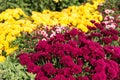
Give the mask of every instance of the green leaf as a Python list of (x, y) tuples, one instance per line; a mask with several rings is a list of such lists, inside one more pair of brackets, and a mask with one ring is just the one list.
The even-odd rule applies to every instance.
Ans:
[(6, 57), (7, 52), (4, 50), (2, 50), (2, 55)]

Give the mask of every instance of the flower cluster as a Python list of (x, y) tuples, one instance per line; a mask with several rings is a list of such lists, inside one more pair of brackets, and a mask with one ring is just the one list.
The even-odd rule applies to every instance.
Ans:
[[(21, 35), (20, 33), (24, 31), (29, 32), (33, 31), (31, 30), (33, 29), (37, 26), (33, 24), (32, 23), (29, 19), (25, 18), (26, 17), (28, 16), (26, 15), (25, 14), (20, 8), (15, 8), (17, 9), (8, 9), (0, 14), (0, 62), (4, 61), (5, 60), (5, 56), (9, 55), (10, 53), (17, 49), (18, 48), (14, 46), (12, 49), (10, 46), (9, 47), (11, 41), (15, 40), (16, 38), (17, 37)], [(6, 52), (6, 55), (3, 55), (3, 52)], [(20, 18), (23, 17), (23, 19)]]
[(62, 26), (66, 26), (66, 25), (71, 23), (72, 24), (78, 28), (85, 32), (89, 31), (88, 30), (86, 26), (88, 25), (92, 26), (92, 23), (89, 21), (93, 19), (99, 22), (99, 21), (103, 21), (101, 20), (103, 19), (101, 14), (96, 10), (99, 3), (96, 1), (92, 4), (90, 3), (89, 2), (83, 5), (77, 6), (71, 6), (66, 9), (65, 9), (60, 12), (45, 10), (41, 13), (33, 11), (32, 14), (31, 18), (32, 18), (35, 24), (39, 24), (41, 23), (45, 25), (52, 25), (61, 24)]
[(37, 30), (36, 28), (35, 33), (37, 34), (39, 41), (41, 37), (42, 40), (46, 40), (44, 41), (48, 40), (53, 37), (57, 35), (55, 34), (62, 33), (66, 32), (71, 29), (69, 28), (74, 26), (73, 25), (63, 26), (59, 25), (50, 26), (52, 27), (50, 30), (48, 26), (47, 25), (44, 29), (40, 30), (39, 29)]
[(105, 16), (103, 21), (101, 22), (105, 23), (105, 27), (108, 28), (117, 28), (119, 25), (120, 20), (119, 15), (116, 15), (115, 11), (116, 13), (116, 11), (109, 9), (105, 9), (104, 14), (105, 12)]
[(55, 35), (59, 33), (63, 33), (69, 30), (70, 30), (70, 26), (72, 29), (72, 25), (64, 26), (65, 27), (58, 25), (50, 26), (52, 27), (50, 30), (48, 26), (46, 26), (40, 25), (44, 28), (40, 29), (39, 28), (40, 26), (33, 31), (34, 32), (28, 33), (24, 32), (23, 34), (24, 36), (17, 37), (15, 41), (11, 41), (13, 42), (9, 45), (12, 46), (18, 46), (18, 50), (21, 52), (22, 51), (26, 52), (30, 52), (34, 51), (34, 47), (38, 42), (38, 41), (42, 40), (42, 41), (46, 40), (45, 41), (55, 36)]
[(105, 8), (105, 12), (104, 10), (105, 14), (110, 15), (108, 14), (113, 14), (114, 12), (114, 10), (106, 9)]
[(108, 27), (110, 28), (105, 27), (106, 25), (104, 22), (98, 23), (93, 20), (90, 22), (93, 22), (94, 26), (95, 27), (92, 27), (88, 26), (89, 29), (93, 31), (91, 31), (87, 34), (89, 35), (88, 38), (93, 40), (101, 44), (102, 45), (110, 45), (119, 46), (119, 32), (120, 34), (119, 30), (112, 28)]
[[(88, 35), (76, 29), (68, 30), (69, 31), (62, 33), (58, 33), (54, 36), (50, 38), (47, 40), (40, 40), (36, 46), (35, 48), (35, 52), (30, 53), (26, 53), (22, 52), (18, 57), (21, 64), (25, 66), (25, 64), (28, 72), (36, 74), (35, 80), (98, 80), (96, 79), (103, 80), (111, 80), (120, 79), (119, 73), (120, 67), (119, 69), (119, 64), (116, 59), (117, 58), (118, 59), (120, 54), (119, 49), (120, 51), (120, 47), (104, 46), (102, 46), (98, 43), (88, 38)], [(112, 56), (108, 58), (108, 54)]]

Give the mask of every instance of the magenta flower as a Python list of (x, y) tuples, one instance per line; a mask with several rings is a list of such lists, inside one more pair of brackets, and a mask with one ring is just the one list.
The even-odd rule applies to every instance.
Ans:
[(70, 35), (74, 37), (75, 36), (79, 34), (79, 30), (78, 30), (74, 28), (69, 32), (70, 34)]
[(119, 59), (120, 57), (120, 47), (114, 47), (114, 53), (113, 54), (115, 58)]
[(44, 76), (41, 77), (36, 77), (35, 80), (48, 80), (50, 79)]
[(67, 78), (63, 75), (56, 75), (55, 78), (51, 79), (54, 80), (67, 80)]
[[(62, 33), (56, 33), (56, 35), (52, 37), (42, 41), (42, 40), (39, 41), (35, 48), (35, 51), (31, 53), (23, 53), (18, 56), (20, 63), (25, 66), (27, 71), (31, 73), (36, 74), (35, 80), (99, 80), (119, 80), (120, 78), (120, 69), (119, 65), (120, 59), (120, 47), (113, 46), (109, 45), (112, 43), (112, 39), (113, 40), (117, 41), (119, 32), (113, 29), (104, 29), (103, 27), (104, 25), (93, 21), (93, 22), (97, 28), (94, 30), (96, 31), (98, 27), (99, 31), (100, 30), (98, 34), (98, 32), (86, 33), (86, 34), (77, 29), (67, 30), (66, 32)], [(96, 40), (94, 39), (97, 38)], [(105, 45), (100, 45), (103, 44)], [(107, 47), (106, 45), (107, 43)]]
[(107, 80), (107, 78), (105, 72), (97, 72), (99, 73), (95, 73), (92, 77), (92, 80), (99, 80), (97, 79), (102, 80)]
[(60, 61), (60, 63), (64, 65), (65, 66), (71, 67), (75, 64), (74, 63), (71, 57), (69, 56), (63, 56)]
[(56, 73), (56, 69), (54, 67), (52, 63), (49, 63), (45, 64), (42, 68), (42, 70), (46, 73), (48, 74), (46, 75), (51, 75)]
[(20, 60), (20, 63), (23, 65), (25, 65), (29, 63), (30, 61), (31, 63), (31, 61), (28, 54), (23, 53), (18, 56)]
[(111, 43), (112, 42), (111, 38), (107, 37), (106, 37), (102, 39), (103, 42), (107, 44)]
[(71, 69), (71, 72), (74, 74), (78, 74), (82, 72), (82, 70), (81, 66), (74, 64)]

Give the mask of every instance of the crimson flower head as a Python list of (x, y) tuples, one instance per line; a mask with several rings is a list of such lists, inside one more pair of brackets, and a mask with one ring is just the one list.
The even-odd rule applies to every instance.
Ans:
[(79, 30), (74, 28), (69, 32), (71, 36), (75, 36), (79, 34)]
[(103, 42), (107, 44), (111, 43), (112, 42), (111, 38), (107, 37), (106, 37), (102, 39)]

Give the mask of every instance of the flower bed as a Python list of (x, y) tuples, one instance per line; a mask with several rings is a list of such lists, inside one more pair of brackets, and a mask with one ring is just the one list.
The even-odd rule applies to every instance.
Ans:
[(120, 51), (119, 53), (120, 47), (108, 46), (100, 45), (99, 43), (95, 42), (87, 35), (80, 31), (76, 29), (71, 29), (73, 30), (67, 31), (64, 33), (59, 33), (47, 40), (39, 41), (35, 48), (35, 51), (31, 53), (26, 53), (22, 52), (19, 56), (20, 63), (23, 65), (26, 65), (27, 71), (31, 73), (36, 74), (35, 80), (44, 80), (42, 79), (51, 80), (74, 80), (84, 80), (82, 79), (88, 80), (92, 79), (93, 80), (97, 80), (98, 78), (101, 80), (119, 79), (119, 69), (120, 71), (119, 64), (119, 59)]
[[(72, 6), (65, 9), (60, 12), (45, 10), (42, 12), (35, 12), (34, 10), (31, 16), (27, 16), (22, 10), (18, 8), (14, 9), (9, 9), (5, 11), (0, 14), (0, 31), (0, 45), (0, 79), (7, 80), (99, 80), (119, 80), (120, 78), (120, 26), (119, 19), (120, 21), (119, 14), (119, 4), (117, 0), (113, 0), (107, 1), (103, 4), (98, 5), (102, 0), (88, 0), (88, 3), (83, 4), (80, 6)], [(15, 52), (11, 55), (12, 50)], [(87, 15), (88, 12), (91, 15)], [(86, 12), (84, 14), (81, 12)], [(116, 6), (113, 4), (116, 3)], [(102, 14), (103, 15), (97, 15)]]
[(63, 26), (68, 26), (66, 25), (71, 24), (75, 27), (82, 30), (82, 31), (87, 32), (88, 30), (86, 26), (88, 25), (90, 26), (94, 25), (89, 21), (93, 19), (97, 21), (101, 21), (102, 20), (102, 16), (96, 9), (100, 2), (101, 4), (101, 1), (93, 1), (93, 4), (92, 4), (89, 2), (84, 5), (78, 6), (72, 6), (68, 8), (63, 10), (60, 12), (53, 12), (48, 10), (44, 10), (41, 14), (41, 12), (37, 12), (33, 11), (32, 14), (32, 16), (27, 16), (20, 8), (12, 9), (8, 9), (0, 14), (0, 38), (1, 36), (0, 43), (0, 62), (4, 61), (6, 56), (10, 54), (15, 50), (17, 49), (17, 46), (15, 46), (12, 48), (9, 46), (11, 41), (14, 41), (16, 38), (17, 37), (21, 35), (21, 32), (31, 32), (35, 29), (42, 24), (46, 26), (49, 25), (57, 25), (59, 24)]

